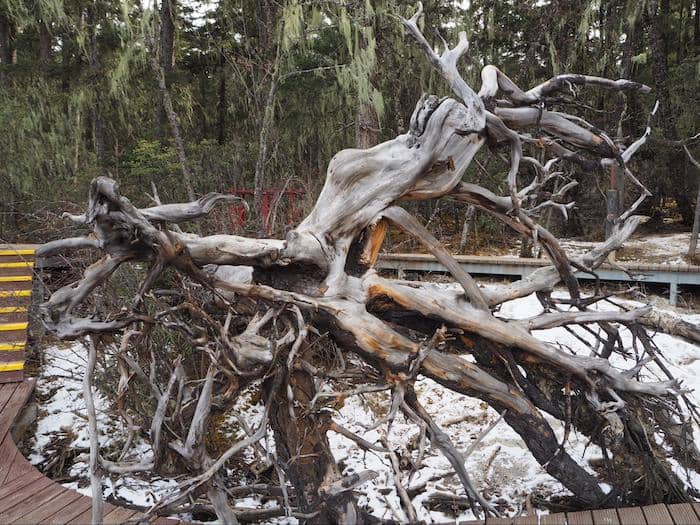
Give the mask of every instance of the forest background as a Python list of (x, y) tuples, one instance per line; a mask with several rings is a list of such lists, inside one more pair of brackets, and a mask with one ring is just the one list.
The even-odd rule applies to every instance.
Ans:
[[(251, 190), (249, 220), (242, 226), (235, 210), (222, 208), (202, 227), (208, 231), (235, 233), (266, 230), (279, 236), (313, 204), (324, 181), (327, 163), (336, 152), (346, 147), (368, 147), (407, 131), (409, 117), (421, 93), (450, 94), (444, 82), (406, 39), (397, 16), (412, 13), (415, 2), (396, 0), (226, 0), (208, 2), (165, 0), (153, 3), (111, 0), (0, 0), (0, 241), (41, 242), (71, 233), (59, 213), (82, 208), (90, 179), (103, 174), (115, 178), (139, 207), (152, 203), (154, 183), (163, 202), (180, 202), (212, 191)], [(688, 228), (692, 221), (699, 175), (682, 146), (697, 158), (700, 97), (700, 21), (698, 0), (501, 0), (441, 1), (424, 1), (427, 22), (451, 42), (462, 29), (468, 33), (471, 49), (461, 65), (462, 77), (478, 89), (481, 66), (494, 62), (520, 86), (534, 85), (564, 71), (640, 81), (654, 88), (650, 95), (592, 89), (561, 105), (575, 104), (579, 115), (628, 144), (643, 133), (656, 99), (660, 106), (651, 120), (653, 137), (635, 158), (635, 171), (653, 194), (641, 211), (653, 218), (646, 227), (658, 231), (672, 222)], [(610, 174), (563, 165), (580, 183), (570, 195), (578, 202), (567, 223), (555, 214), (545, 218), (545, 224), (561, 235), (602, 238), (606, 191), (614, 181)], [(464, 208), (438, 201), (409, 205), (454, 250), (465, 219)], [(464, 177), (504, 195), (507, 166), (502, 153), (483, 148)], [(470, 248), (495, 241), (502, 232), (500, 224), (479, 214), (470, 216)], [(289, 198), (272, 193), (264, 207), (265, 189), (301, 190), (292, 207)], [(440, 35), (427, 33), (437, 43)]]

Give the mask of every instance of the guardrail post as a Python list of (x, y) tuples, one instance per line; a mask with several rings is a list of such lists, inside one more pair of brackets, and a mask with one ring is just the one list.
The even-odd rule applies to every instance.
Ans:
[(677, 305), (678, 293), (678, 282), (674, 280), (670, 282), (670, 284), (669, 301), (672, 306), (676, 306)]

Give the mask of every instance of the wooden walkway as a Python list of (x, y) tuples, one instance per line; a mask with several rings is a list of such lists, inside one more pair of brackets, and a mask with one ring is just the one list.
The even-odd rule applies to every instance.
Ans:
[[(0, 245), (0, 524), (85, 524), (90, 522), (92, 499), (51, 480), (29, 463), (16, 446), (11, 433), (12, 425), (33, 392), (34, 379), (24, 380), (24, 365), (26, 354), (28, 319), (28, 310), (31, 298), (35, 245)], [(105, 503), (103, 514), (105, 524), (138, 523), (149, 523), (140, 512)], [(182, 523), (178, 520), (157, 517), (150, 522), (166, 525), (176, 525)]]
[[(89, 523), (91, 516), (91, 498), (69, 489), (51, 480), (29, 463), (17, 448), (10, 431), (13, 422), (30, 397), (34, 387), (34, 380), (30, 379), (17, 383), (7, 383), (0, 385), (0, 524), (52, 524), (56, 525)], [(105, 503), (103, 524), (148, 523), (148, 520), (139, 520), (143, 513)], [(157, 518), (149, 523), (177, 525), (180, 521), (166, 518)]]
[(700, 525), (700, 504), (683, 503), (670, 505), (660, 504), (647, 506), (561, 513), (537, 516), (523, 516), (515, 518), (490, 518), (485, 521), (479, 521), (459, 522), (459, 525), (475, 525), (479, 524), (492, 525)]

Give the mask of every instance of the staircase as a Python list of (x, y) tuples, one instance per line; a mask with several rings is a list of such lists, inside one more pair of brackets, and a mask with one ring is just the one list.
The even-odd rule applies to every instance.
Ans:
[(25, 353), (27, 341), (28, 309), (31, 300), (32, 280), (35, 250), (34, 246), (18, 245), (0, 245), (0, 383), (21, 382), (24, 378), (24, 372)]

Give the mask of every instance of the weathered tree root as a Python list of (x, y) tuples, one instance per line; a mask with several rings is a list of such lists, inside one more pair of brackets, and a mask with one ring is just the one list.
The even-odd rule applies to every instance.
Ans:
[[(648, 137), (648, 132), (625, 151), (581, 118), (548, 109), (551, 95), (571, 84), (647, 92), (647, 87), (633, 82), (564, 74), (525, 92), (494, 66), (483, 68), (483, 85), (478, 95), (460, 77), (456, 63), (469, 46), (463, 34), (458, 45), (437, 55), (417, 27), (420, 11), (403, 25), (462, 101), (424, 96), (416, 106), (408, 133), (367, 150), (343, 150), (331, 160), (323, 189), (312, 212), (283, 240), (222, 235), (198, 236), (168, 226), (206, 215), (216, 203), (230, 199), (213, 193), (187, 204), (165, 204), (139, 209), (120, 193), (116, 182), (103, 176), (92, 181), (86, 213), (69, 218), (93, 229), (92, 236), (54, 241), (42, 247), (44, 254), (82, 248), (100, 249), (104, 256), (86, 270), (81, 280), (54, 292), (41, 309), (46, 327), (64, 339), (122, 333), (120, 349), (114, 351), (120, 373), (117, 406), (133, 437), (138, 420), (149, 427), (153, 458), (129, 464), (127, 446), (116, 459), (99, 458), (103, 468), (114, 473), (164, 469), (182, 463), (191, 477), (151, 509), (153, 513), (181, 509), (190, 498), (204, 497), (222, 522), (234, 523), (247, 512), (234, 507), (235, 494), (221, 470), (244, 449), (252, 448), (266, 466), (281, 512), (312, 522), (360, 523), (375, 520), (356, 504), (352, 491), (377, 474), (370, 471), (344, 477), (332, 456), (325, 432), (332, 429), (373, 453), (385, 455), (408, 520), (418, 519), (388, 441), (380, 446), (334, 423), (327, 412), (332, 403), (347, 396), (390, 389), (393, 394), (389, 414), (372, 426), (388, 426), (399, 410), (420, 429), (419, 464), (427, 439), (450, 460), (462, 483), (469, 502), (492, 514), (498, 513), (470, 482), (463, 457), (421, 405), (412, 385), (425, 376), (456, 392), (483, 400), (504, 416), (542, 466), (582, 501), (594, 506), (686, 498), (688, 491), (663, 455), (669, 454), (688, 468), (697, 469), (697, 451), (683, 446), (689, 427), (681, 410), (684, 392), (676, 380), (647, 381), (641, 372), (658, 358), (646, 327), (700, 342), (698, 327), (646, 308), (597, 311), (604, 294), (585, 295), (578, 287), (575, 272), (593, 272), (645, 219), (632, 214), (639, 201), (619, 218), (614, 235), (579, 259), (569, 259), (556, 238), (533, 218), (540, 209), (553, 206), (565, 213), (573, 204), (564, 202), (573, 180), (538, 202), (538, 195), (559, 173), (550, 170), (564, 160), (600, 166), (616, 163), (638, 184), (626, 164)], [(553, 264), (503, 288), (479, 287), (419, 221), (396, 204), (403, 199), (431, 199), (445, 197), (476, 206), (542, 246)], [(382, 278), (373, 269), (389, 223), (415, 237), (448, 267), (460, 288)], [(265, 406), (261, 424), (254, 431), (243, 421), (247, 436), (220, 453), (211, 452), (206, 437), (215, 415), (228, 412), (246, 384), (260, 384)], [(504, 144), (510, 149), (507, 197), (460, 180), (476, 152), (488, 140), (492, 148)], [(601, 489), (601, 479), (574, 461), (542, 413), (561, 421), (567, 437), (572, 428), (584, 433), (604, 451), (611, 493)], [(87, 313), (96, 293), (125, 265), (149, 265), (134, 291), (134, 301), (112, 312)], [(595, 337), (587, 355), (573, 354), (538, 339), (535, 331), (553, 327), (579, 327)], [(522, 322), (493, 314), (501, 303), (536, 293), (545, 311)], [(541, 143), (558, 157), (542, 164), (522, 151), (529, 141), (516, 130), (534, 126), (542, 131)], [(177, 346), (157, 346), (157, 333), (167, 333), (195, 351), (184, 356)], [(521, 160), (535, 166), (536, 178), (521, 188), (518, 179)], [(620, 341), (624, 329), (635, 334), (635, 359)], [(266, 450), (262, 442), (269, 426), (274, 431), (276, 451)], [(568, 299), (551, 298), (551, 291), (561, 281), (568, 288)], [(607, 359), (615, 353), (630, 360), (628, 368), (613, 367)], [(151, 404), (150, 416), (134, 393), (140, 389)], [(672, 449), (666, 452), (653, 436), (661, 434)], [(649, 193), (641, 186), (640, 200)]]

